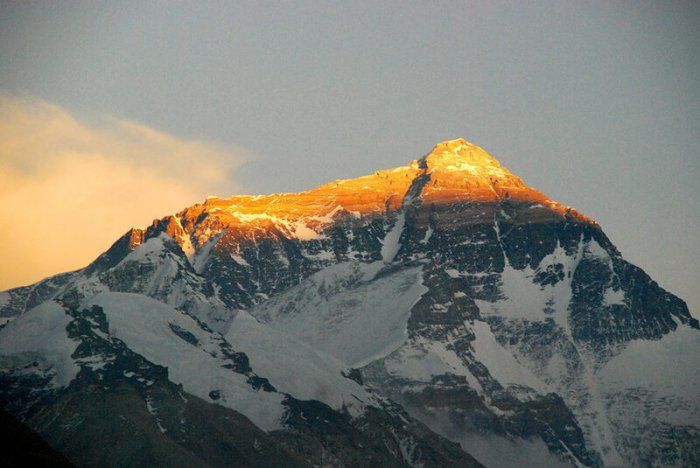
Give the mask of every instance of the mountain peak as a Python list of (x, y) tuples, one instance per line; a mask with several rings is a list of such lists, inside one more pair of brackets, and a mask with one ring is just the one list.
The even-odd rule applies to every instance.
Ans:
[[(178, 213), (179, 224), (167, 219), (153, 228), (152, 232), (163, 231), (183, 242), (181, 247), (189, 253), (201, 246), (216, 232), (221, 232), (223, 228), (235, 227), (231, 232), (256, 237), (262, 232), (279, 232), (290, 237), (303, 240), (319, 239), (324, 235), (322, 231), (338, 217), (349, 216), (356, 219), (364, 215), (383, 216), (383, 213), (401, 211), (407, 199), (420, 199), (425, 206), (454, 205), (462, 204), (472, 208), (460, 210), (458, 218), (447, 222), (493, 222), (494, 216), (501, 212), (503, 202), (510, 204), (514, 223), (547, 222), (560, 219), (571, 214), (585, 221), (591, 221), (572, 210), (549, 199), (541, 193), (529, 187), (480, 147), (460, 138), (439, 143), (425, 156), (408, 164), (391, 169), (380, 170), (362, 177), (338, 180), (300, 193), (282, 193), (267, 195), (239, 195), (228, 198), (208, 197), (203, 204), (197, 204)], [(188, 235), (192, 241), (191, 245), (187, 240)]]
[(444, 141), (437, 144), (430, 153), (420, 160), (421, 165), (426, 168), (428, 173), (439, 171), (465, 171), (475, 175), (483, 175), (502, 176), (511, 174), (501, 166), (499, 162), (480, 147), (469, 142), (462, 138)]

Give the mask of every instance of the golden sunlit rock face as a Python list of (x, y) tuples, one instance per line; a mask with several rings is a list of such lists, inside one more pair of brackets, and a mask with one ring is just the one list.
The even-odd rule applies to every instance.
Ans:
[(232, 242), (247, 238), (253, 239), (274, 232), (292, 238), (307, 240), (318, 238), (324, 228), (341, 218), (377, 216), (396, 211), (411, 209), (416, 225), (420, 227), (432, 223), (438, 225), (459, 225), (492, 222), (496, 213), (508, 207), (508, 215), (514, 223), (545, 222), (571, 217), (583, 222), (594, 223), (582, 215), (549, 199), (539, 192), (529, 187), (481, 148), (462, 139), (440, 142), (427, 156), (403, 166), (354, 179), (338, 180), (305, 192), (254, 196), (242, 195), (226, 198), (210, 197), (202, 204), (197, 204), (157, 223), (165, 223), (166, 231), (187, 251), (201, 247), (213, 235), (226, 230), (226, 235)]

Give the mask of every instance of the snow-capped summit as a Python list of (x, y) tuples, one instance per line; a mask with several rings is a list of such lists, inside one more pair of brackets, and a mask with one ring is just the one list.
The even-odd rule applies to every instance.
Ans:
[[(0, 294), (0, 399), (5, 409), (42, 434), (55, 447), (81, 465), (108, 459), (124, 464), (194, 464), (309, 465), (598, 466), (700, 465), (700, 382), (688, 370), (700, 367), (700, 327), (682, 300), (664, 290), (639, 268), (625, 261), (597, 223), (530, 187), (477, 146), (460, 139), (440, 143), (421, 160), (354, 179), (338, 180), (305, 192), (254, 196), (213, 197), (126, 234), (86, 268)], [(94, 443), (103, 434), (111, 443)]]
[(225, 231), (243, 236), (254, 231), (256, 236), (280, 232), (284, 235), (302, 240), (320, 239), (324, 229), (340, 219), (366, 216), (379, 217), (403, 210), (404, 201), (409, 194), (414, 205), (425, 204), (432, 206), (473, 203), (479, 204), (479, 208), (465, 216), (459, 214), (460, 222), (474, 222), (478, 216), (492, 220), (495, 210), (500, 210), (499, 203), (506, 199), (524, 221), (539, 219), (562, 219), (568, 216), (575, 217), (595, 225), (592, 221), (569, 207), (562, 206), (526, 184), (510, 172), (484, 150), (462, 139), (457, 139), (437, 144), (432, 151), (422, 158), (392, 169), (380, 170), (370, 175), (353, 179), (338, 180), (301, 193), (285, 193), (266, 195), (239, 195), (228, 198), (208, 197), (203, 204), (197, 204), (169, 217), (154, 221), (152, 226), (142, 231), (147, 237), (165, 229), (191, 256), (217, 234)]
[(475, 175), (483, 172), (485, 174), (491, 173), (496, 176), (509, 174), (509, 172), (502, 167), (498, 161), (481, 148), (461, 138), (457, 139), (445, 141), (437, 144), (430, 153), (420, 160), (421, 164), (425, 165), (429, 172), (440, 170), (467, 171)]

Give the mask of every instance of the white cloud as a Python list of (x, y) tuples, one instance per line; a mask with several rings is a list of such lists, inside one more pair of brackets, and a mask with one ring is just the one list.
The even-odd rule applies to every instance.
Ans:
[(130, 227), (148, 225), (154, 218), (173, 213), (202, 199), (209, 194), (228, 196), (236, 191), (231, 174), (251, 155), (242, 148), (179, 138), (130, 121), (104, 117), (98, 123), (79, 121), (64, 109), (43, 101), (0, 95), (0, 290), (32, 282), (52, 274), (81, 267), (90, 262)]

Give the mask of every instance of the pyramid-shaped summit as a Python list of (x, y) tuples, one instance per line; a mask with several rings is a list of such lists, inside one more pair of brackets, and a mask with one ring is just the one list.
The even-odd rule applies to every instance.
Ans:
[(487, 170), (491, 169), (496, 174), (501, 174), (496, 170), (501, 169), (500, 163), (481, 148), (461, 138), (458, 139), (445, 141), (437, 144), (421, 161), (430, 171), (439, 168), (447, 170), (465, 170), (470, 171)]

